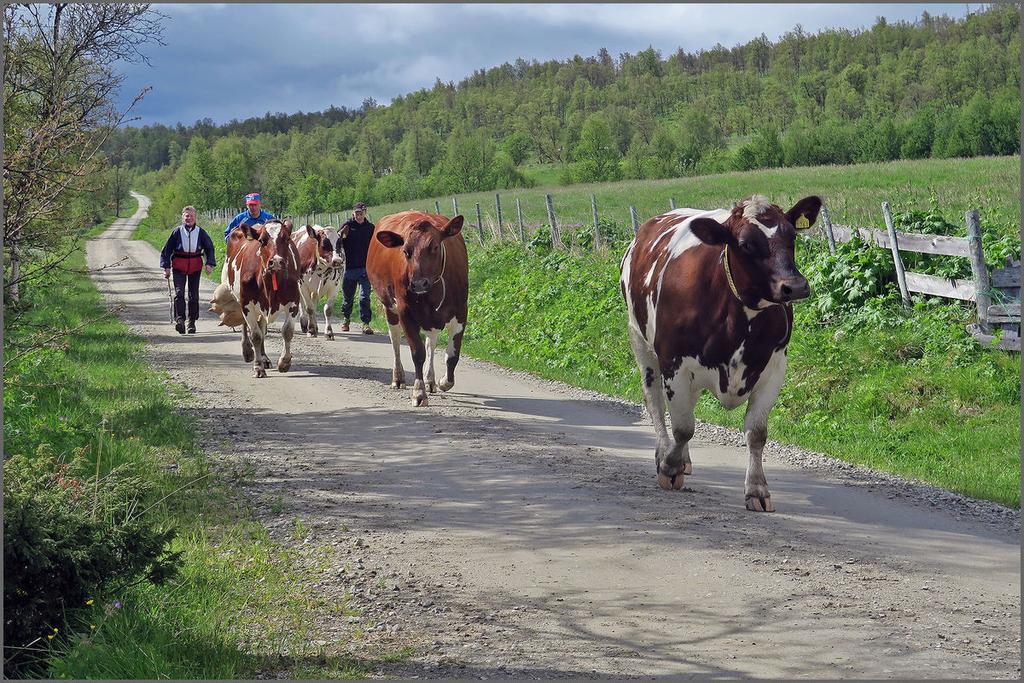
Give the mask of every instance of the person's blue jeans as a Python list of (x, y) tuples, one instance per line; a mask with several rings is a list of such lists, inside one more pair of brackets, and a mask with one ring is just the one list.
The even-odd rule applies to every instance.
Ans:
[(342, 283), (343, 302), (342, 307), (342, 315), (344, 320), (350, 320), (353, 307), (355, 291), (358, 284), (360, 288), (359, 306), (360, 310), (360, 320), (365, 324), (369, 324), (371, 320), (370, 285), (367, 274), (366, 268), (350, 268), (345, 271)]

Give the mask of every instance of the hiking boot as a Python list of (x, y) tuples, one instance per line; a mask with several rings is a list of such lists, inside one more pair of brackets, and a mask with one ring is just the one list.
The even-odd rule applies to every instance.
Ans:
[(364, 323), (363, 327), (362, 332), (365, 335), (370, 335), (374, 334), (374, 330), (372, 328), (368, 323)]
[(175, 327), (176, 331), (180, 334), (185, 334), (185, 321), (182, 319), (178, 319), (175, 323)]
[(350, 331), (350, 324), (348, 320), (344, 320), (342, 323), (341, 327), (341, 331), (346, 332)]
[(187, 330), (188, 334), (195, 334), (196, 332), (196, 325), (194, 320), (190, 320), (188, 324)]

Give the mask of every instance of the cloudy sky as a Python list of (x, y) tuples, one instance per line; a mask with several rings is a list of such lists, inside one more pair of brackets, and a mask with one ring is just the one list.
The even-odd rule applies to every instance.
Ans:
[(869, 28), (880, 15), (891, 21), (918, 18), (923, 11), (962, 17), (971, 6), (963, 4), (670, 5), (578, 4), (336, 4), (281, 4), (155, 4), (165, 16), (164, 46), (150, 44), (145, 50), (152, 65), (125, 65), (122, 97), (126, 104), (145, 85), (153, 88), (136, 110), (141, 120), (131, 125), (189, 123), (208, 116), (218, 123), (274, 112), (319, 111), (332, 105), (356, 108), (367, 96), (385, 104), (397, 95), (432, 86), (437, 77), (457, 82), (474, 71), (522, 58), (542, 60), (594, 55), (603, 46), (614, 56), (655, 46), (666, 57), (681, 47), (692, 52), (720, 43), (729, 48), (764, 33), (773, 41), (799, 23), (810, 33), (829, 27)]

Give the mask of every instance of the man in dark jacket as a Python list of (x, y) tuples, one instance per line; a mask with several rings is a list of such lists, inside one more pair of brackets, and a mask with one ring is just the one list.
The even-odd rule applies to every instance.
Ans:
[(374, 233), (375, 226), (366, 219), (366, 204), (359, 202), (354, 205), (354, 217), (343, 224), (340, 231), (346, 258), (346, 270), (342, 282), (343, 302), (342, 309), (343, 319), (341, 331), (349, 331), (354, 295), (358, 284), (360, 288), (360, 318), (363, 324), (362, 332), (369, 335), (374, 333), (369, 323), (371, 322), (370, 287), (366, 267), (366, 262), (369, 246)]
[(196, 209), (192, 206), (186, 206), (182, 211), (182, 223), (174, 228), (160, 254), (160, 265), (164, 270), (164, 278), (170, 278), (173, 270), (175, 318), (175, 328), (179, 334), (186, 334), (185, 317), (185, 288), (187, 283), (188, 293), (188, 333), (193, 335), (196, 331), (195, 323), (199, 313), (199, 284), (205, 256), (205, 271), (211, 273), (216, 264), (214, 246), (208, 233), (196, 224)]

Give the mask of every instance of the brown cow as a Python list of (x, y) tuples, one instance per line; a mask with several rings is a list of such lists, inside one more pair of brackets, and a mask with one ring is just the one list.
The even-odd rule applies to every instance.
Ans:
[[(403, 329), (411, 351), (416, 376), (411, 399), (415, 406), (427, 406), (427, 390), (434, 394), (438, 385), (445, 392), (453, 387), (467, 316), (468, 284), (468, 263), (465, 242), (460, 233), (463, 223), (462, 215), (447, 220), (444, 216), (414, 211), (384, 216), (379, 222), (367, 256), (368, 277), (386, 315), (394, 351), (393, 388), (403, 388), (405, 378), (400, 356), (400, 340)], [(433, 358), (437, 337), (442, 328), (447, 329), (446, 377), (435, 386)], [(422, 365), (429, 360), (425, 386)], [(426, 348), (420, 335), (421, 329), (426, 335)]]
[[(817, 196), (805, 197), (787, 212), (756, 194), (731, 210), (678, 209), (645, 221), (622, 259), (620, 284), (629, 314), (629, 337), (643, 380), (645, 402), (657, 435), (656, 462), (659, 484), (664, 489), (682, 489), (684, 476), (692, 471), (688, 444), (694, 433), (694, 407), (703, 389), (710, 390), (727, 410), (748, 401), (744, 424), (749, 455), (744, 488), (746, 508), (756, 511), (774, 511), (762, 464), (762, 451), (767, 438), (767, 418), (780, 393), (786, 369), (786, 352), (794, 320), (790, 302), (810, 296), (809, 284), (794, 264), (795, 231), (814, 224), (822, 202)], [(673, 433), (670, 440), (665, 424), (666, 399)]]
[(266, 377), (270, 362), (264, 347), (267, 329), (280, 313), (285, 315), (282, 330), (284, 348), (278, 362), (278, 370), (283, 373), (289, 370), (292, 358), (290, 346), (300, 305), (298, 282), (301, 275), (297, 250), (291, 239), (292, 221), (270, 221), (266, 225), (240, 226), (229, 234), (225, 264), (222, 274), (222, 283), (227, 285), (240, 305), (243, 317), (242, 352), (244, 361), (253, 363), (255, 378)]

